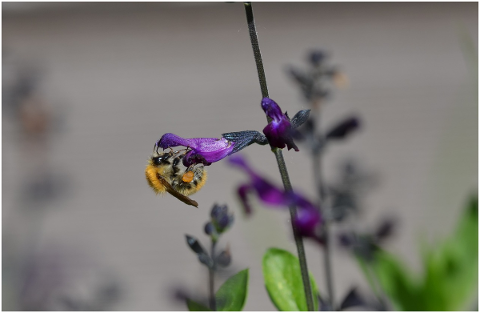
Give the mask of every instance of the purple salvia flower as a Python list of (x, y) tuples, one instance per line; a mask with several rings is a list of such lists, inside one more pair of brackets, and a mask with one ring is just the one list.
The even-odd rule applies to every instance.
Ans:
[(251, 183), (242, 185), (239, 189), (239, 195), (246, 209), (247, 214), (251, 212), (250, 206), (248, 204), (246, 195), (248, 191), (255, 191), (261, 200), (265, 203), (269, 205), (277, 206), (281, 206), (288, 202), (285, 193), (263, 178), (254, 172), (253, 170), (245, 161), (242, 156), (232, 156), (227, 160), (232, 164), (238, 166), (247, 172), (250, 175)]
[(276, 102), (269, 98), (266, 97), (262, 99), (261, 105), (267, 116), (272, 119), (270, 123), (263, 129), (263, 132), (267, 138), (271, 146), (283, 149), (286, 145), (289, 150), (293, 148), (296, 152), (300, 150), (298, 148), (293, 141), (292, 133), (293, 131), (292, 125), (290, 119), (286, 115), (282, 113), (281, 109)]
[(267, 138), (262, 134), (257, 131), (239, 131), (241, 132), (224, 133), (220, 139), (216, 138), (183, 138), (172, 133), (165, 133), (156, 143), (155, 147), (165, 149), (179, 146), (183, 146), (189, 149), (183, 159), (183, 164), (188, 167), (193, 164), (202, 163), (207, 166), (224, 158), (229, 155), (233, 154), (254, 143), (265, 145), (268, 143)]
[(238, 190), (238, 193), (246, 213), (250, 214), (252, 210), (247, 198), (247, 193), (253, 191), (257, 194), (261, 201), (270, 206), (286, 208), (292, 204), (297, 207), (297, 215), (294, 221), (300, 234), (305, 237), (311, 237), (321, 242), (319, 231), (323, 221), (319, 209), (304, 197), (294, 191), (286, 192), (278, 188), (256, 173), (246, 162), (241, 156), (236, 155), (229, 158), (228, 161), (232, 164), (241, 168), (250, 176), (251, 182), (240, 186)]
[(186, 139), (171, 133), (167, 133), (162, 136), (160, 140), (156, 144), (157, 147), (165, 149), (178, 146), (183, 146), (191, 149), (185, 156), (183, 159), (184, 166), (190, 166), (191, 164), (202, 163), (205, 165), (209, 165), (222, 159), (231, 154), (236, 143), (227, 140), (224, 138), (219, 139), (217, 138), (192, 138)]

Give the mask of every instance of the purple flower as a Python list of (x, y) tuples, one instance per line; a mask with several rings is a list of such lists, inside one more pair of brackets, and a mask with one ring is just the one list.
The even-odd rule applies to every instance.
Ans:
[(320, 232), (322, 223), (322, 218), (319, 209), (315, 206), (303, 196), (294, 191), (287, 192), (277, 187), (259, 175), (248, 165), (243, 157), (237, 155), (229, 158), (228, 160), (231, 164), (239, 167), (245, 171), (250, 177), (250, 182), (242, 185), (238, 189), (239, 196), (245, 211), (247, 215), (251, 214), (252, 210), (247, 196), (249, 192), (254, 192), (263, 203), (271, 207), (278, 207), (286, 209), (291, 205), (297, 206), (297, 215), (294, 221), (300, 235), (313, 238), (321, 242)]
[(298, 210), (296, 218), (295, 223), (300, 235), (304, 237), (308, 237), (316, 239), (322, 241), (320, 230), (320, 228), (322, 221), (321, 216), (318, 210), (306, 209)]
[(179, 146), (183, 146), (192, 149), (187, 152), (183, 160), (184, 166), (190, 166), (191, 164), (200, 163), (207, 165), (220, 160), (231, 154), (235, 144), (234, 143), (223, 138), (219, 139), (215, 138), (188, 138), (190, 139), (183, 138), (171, 133), (167, 133), (162, 136), (160, 140), (156, 144), (156, 146), (164, 149)]
[(224, 158), (227, 156), (239, 151), (244, 148), (253, 143), (257, 143), (261, 145), (267, 144), (267, 138), (257, 131), (242, 131), (240, 132), (235, 132), (222, 134), (222, 138), (183, 138), (172, 133), (165, 133), (156, 143), (155, 147), (165, 149), (173, 147), (183, 146), (189, 149), (183, 159), (183, 164), (188, 167), (193, 164), (202, 163), (207, 166)]
[(284, 191), (279, 189), (269, 182), (254, 172), (251, 167), (248, 166), (243, 157), (239, 156), (233, 156), (227, 160), (232, 164), (241, 168), (250, 175), (251, 181), (252, 182), (242, 185), (238, 188), (238, 192), (244, 206), (245, 211), (248, 215), (252, 211), (250, 206), (248, 202), (247, 194), (252, 191), (256, 192), (258, 196), (265, 204), (273, 206), (284, 206), (288, 201), (287, 197)]
[(276, 102), (269, 98), (266, 97), (262, 99), (261, 105), (267, 116), (273, 120), (263, 129), (263, 132), (267, 138), (269, 142), (272, 147), (283, 148), (286, 146), (289, 150), (293, 148), (295, 151), (299, 151), (298, 147), (295, 144), (292, 137), (293, 129), (291, 122), (287, 115), (283, 114), (280, 108)]

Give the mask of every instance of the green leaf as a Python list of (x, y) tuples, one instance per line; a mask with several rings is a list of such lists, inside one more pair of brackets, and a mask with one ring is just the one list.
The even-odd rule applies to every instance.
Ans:
[(423, 259), (426, 274), (423, 288), (426, 304), (426, 309), (431, 310), (462, 310), (467, 308), (468, 300), (473, 298), (478, 284), (478, 205), (476, 197), (472, 197), (468, 203), (453, 235), (437, 246), (424, 252)]
[(211, 311), (210, 309), (202, 304), (196, 302), (192, 300), (187, 298), (186, 300), (187, 306), (189, 311)]
[(247, 296), (248, 290), (248, 283), (249, 273), (248, 268), (239, 272), (230, 278), (220, 287), (215, 296), (217, 309), (219, 311), (241, 311), (245, 304)]
[(418, 284), (414, 279), (406, 266), (402, 264), (400, 260), (395, 256), (383, 250), (378, 250), (374, 256), (374, 260), (371, 265), (373, 273), (375, 274), (382, 289), (391, 299), (395, 310), (421, 310), (422, 305), (422, 300), (419, 295)]
[(472, 197), (465, 209), (454, 232), (447, 238), (435, 245), (426, 246), (422, 251), (423, 271), (414, 276), (407, 267), (400, 262), (400, 258), (380, 249), (376, 252), (372, 262), (366, 262), (359, 260), (360, 265), (371, 285), (375, 285), (370, 274), (374, 275), (383, 291), (390, 298), (395, 310), (435, 311), (452, 311), (468, 309), (468, 300), (473, 299), (478, 286), (478, 204), (477, 197)]
[[(298, 258), (289, 252), (278, 248), (269, 248), (263, 258), (263, 272), (266, 289), (272, 301), (279, 311), (307, 311), (307, 307), (304, 288)], [(318, 289), (311, 274), (310, 279), (313, 293), (314, 305), (314, 310), (318, 310)]]

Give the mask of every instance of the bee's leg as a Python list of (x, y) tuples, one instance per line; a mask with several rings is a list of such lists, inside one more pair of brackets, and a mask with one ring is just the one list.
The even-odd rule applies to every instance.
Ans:
[(194, 176), (199, 178), (203, 177), (204, 169), (204, 164), (200, 163), (193, 165), (192, 171), (194, 172)]

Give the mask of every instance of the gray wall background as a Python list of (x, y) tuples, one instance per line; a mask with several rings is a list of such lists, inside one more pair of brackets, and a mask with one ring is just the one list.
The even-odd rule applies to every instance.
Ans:
[[(168, 131), (184, 137), (218, 137), (224, 132), (264, 128), (266, 119), (259, 105), (261, 98), (243, 7), (241, 3), (104, 3), (3, 3), (3, 94), (18, 83), (19, 74), (33, 67), (39, 74), (33, 98), (46, 109), (52, 121), (44, 138), (34, 139), (24, 134), (13, 109), (19, 103), (3, 98), (3, 296), (4, 309), (19, 309), (22, 303), (42, 298), (43, 291), (53, 298), (64, 293), (89, 301), (95, 288), (110, 278), (121, 287), (121, 297), (108, 310), (186, 310), (186, 306), (172, 300), (172, 290), (179, 286), (206, 295), (207, 273), (185, 244), (184, 233), (195, 235), (208, 245), (202, 229), (213, 203), (227, 203), (236, 214), (236, 223), (219, 244), (229, 244), (233, 255), (232, 271), (250, 267), (250, 289), (245, 310), (274, 310), (263, 286), (260, 261), (266, 248), (276, 246), (295, 252), (287, 213), (264, 209), (257, 203), (254, 218), (244, 219), (233, 190), (247, 177), (222, 161), (210, 167), (208, 184), (193, 198), (201, 204), (198, 209), (187, 207), (171, 196), (156, 197), (147, 186), (143, 171), (154, 142)], [(350, 112), (361, 116), (364, 128), (348, 140), (330, 147), (323, 162), (325, 180), (335, 179), (341, 159), (351, 156), (378, 175), (380, 184), (364, 198), (365, 215), (350, 226), (368, 230), (387, 215), (398, 217), (398, 231), (385, 247), (402, 255), (406, 263), (418, 270), (419, 239), (433, 244), (453, 228), (467, 195), (477, 188), (477, 73), (462, 51), (462, 34), (466, 34), (477, 47), (477, 3), (255, 3), (254, 9), (270, 94), (283, 109), (293, 113), (303, 108), (299, 92), (284, 72), (287, 64), (302, 65), (307, 50), (318, 47), (331, 52), (331, 64), (338, 64), (349, 79), (348, 88), (335, 91), (333, 99), (323, 108), (322, 123), (329, 126)], [(354, 261), (343, 251), (334, 249), (334, 274), (337, 302), (353, 284), (368, 294), (368, 288)], [(284, 152), (294, 187), (313, 197), (314, 191), (309, 159), (306, 151), (295, 152)], [(274, 158), (267, 147), (253, 146), (243, 152), (256, 168), (276, 183), (281, 183)], [(325, 289), (321, 251), (312, 243), (306, 242), (309, 266), (323, 293)], [(18, 294), (28, 268), (35, 268), (37, 275), (29, 282), (47, 287)], [(36, 176), (51, 188), (34, 198), (26, 187)], [(59, 308), (54, 300), (44, 305), (50, 309)]]

